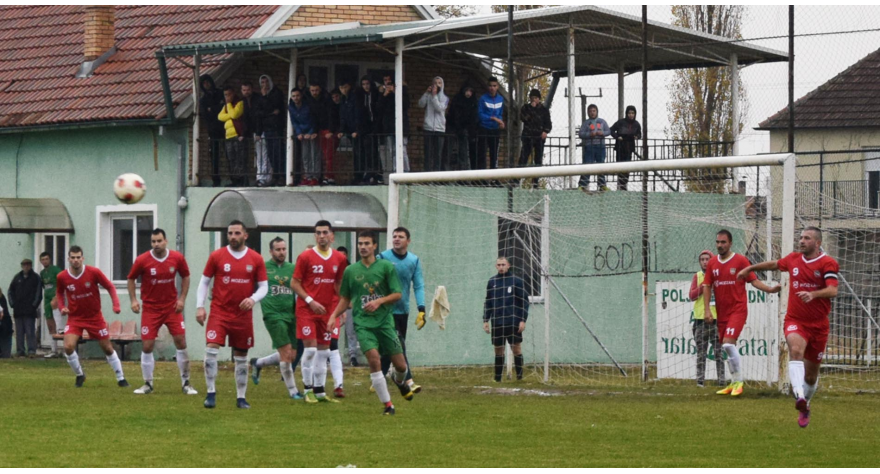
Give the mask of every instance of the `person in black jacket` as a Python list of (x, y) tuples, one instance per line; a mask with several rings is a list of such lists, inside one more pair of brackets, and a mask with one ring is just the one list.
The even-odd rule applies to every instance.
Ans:
[(483, 328), (486, 333), (491, 335), (495, 355), (494, 378), (495, 382), (500, 382), (504, 363), (504, 347), (506, 341), (510, 345), (514, 358), (517, 380), (521, 380), (523, 372), (523, 359), (521, 351), (522, 334), (525, 329), (528, 316), (529, 303), (523, 280), (513, 275), (510, 271), (510, 264), (506, 257), (498, 257), (495, 266), (499, 273), (489, 279), (484, 309)]
[(210, 150), (212, 167), (211, 172), (214, 187), (221, 186), (220, 165), (220, 159), (221, 151), (224, 147), (225, 135), (224, 123), (218, 119), (219, 112), (224, 107), (225, 103), (223, 92), (217, 88), (211, 75), (205, 74), (200, 77), (200, 87), (203, 93), (199, 101), (199, 112), (206, 126), (210, 144)]
[(532, 89), (529, 94), (529, 103), (523, 105), (521, 109), (521, 118), (523, 125), (522, 136), (521, 134), (522, 145), (521, 154), (519, 162), (519, 166), (527, 166), (529, 157), (534, 149), (534, 158), (533, 162), (535, 166), (541, 166), (545, 141), (552, 128), (552, 123), (549, 109), (541, 102), (541, 92), (537, 89)]
[[(625, 117), (617, 121), (610, 129), (612, 137), (616, 139), (614, 147), (617, 153), (617, 162), (623, 162), (631, 161), (635, 148), (635, 139), (641, 139), (642, 132), (640, 123), (636, 119), (637, 110), (634, 106), (630, 105), (625, 108)], [(626, 190), (629, 179), (629, 173), (620, 173), (618, 176), (618, 190)]]
[(43, 286), (41, 277), (33, 271), (33, 262), (29, 259), (24, 259), (21, 263), (22, 271), (15, 275), (7, 293), (15, 321), (16, 335), (16, 348), (18, 355), (22, 357), (26, 356), (25, 338), (27, 342), (27, 355), (31, 357), (35, 356), (37, 345), (35, 329), (38, 312), (42, 298)]
[[(242, 81), (241, 88), (242, 101), (244, 105), (244, 113), (241, 120), (244, 122), (245, 134), (245, 141), (243, 144), (246, 156), (250, 155), (250, 142), (253, 142), (255, 155), (257, 166), (257, 186), (261, 187), (265, 185), (265, 181), (269, 179), (270, 175), (268, 167), (267, 153), (260, 142), (262, 135), (262, 121), (259, 116), (263, 108), (262, 101), (262, 95), (258, 93), (254, 94), (253, 83), (249, 81)], [(244, 178), (246, 182), (248, 178)]]
[(333, 166), (336, 144), (335, 136), (332, 127), (332, 109), (336, 107), (328, 95), (324, 92), (323, 88), (320, 84), (314, 83), (309, 86), (309, 98), (308, 103), (315, 121), (315, 131), (317, 134), (317, 141), (322, 159), (321, 164), (322, 175), (321, 184), (326, 185), (334, 185), (335, 181), (333, 171)]
[[(396, 142), (395, 138), (396, 110), (395, 105), (396, 97), (395, 92), (397, 88), (393, 81), (393, 75), (384, 75), (383, 80), (383, 85), (380, 89), (377, 104), (377, 113), (379, 118), (382, 140), (380, 144), (380, 151), (385, 172), (396, 171)], [(409, 116), (408, 112), (410, 104), (410, 100), (407, 86), (405, 83), (402, 88), (403, 100), (403, 152), (404, 172), (410, 172), (409, 156), (407, 152), (408, 140), (410, 132)]]
[(276, 184), (285, 185), (286, 162), (283, 150), (287, 125), (287, 116), (285, 112), (285, 95), (273, 82), (269, 75), (261, 75), (259, 79), (260, 93), (263, 99), (261, 103), (262, 108), (260, 112), (262, 136), (262, 146), (268, 156), (269, 167), (271, 175), (269, 179), (264, 185)]
[(0, 289), (0, 359), (11, 358), (12, 354), (12, 340), (13, 330), (12, 317), (10, 313), (5, 295), (3, 293), (2, 289)]
[(476, 140), (478, 121), (478, 101), (473, 87), (466, 85), (451, 99), (447, 123), (447, 130), (455, 134), (457, 145), (457, 154), (455, 168), (461, 170), (476, 169)]
[(360, 86), (354, 92), (355, 101), (358, 113), (358, 137), (355, 141), (355, 184), (360, 180), (362, 184), (379, 184), (382, 176), (377, 173), (379, 167), (377, 162), (378, 154), (378, 139), (376, 132), (380, 125), (377, 114), (378, 91), (373, 85), (369, 76), (365, 75), (360, 79)]

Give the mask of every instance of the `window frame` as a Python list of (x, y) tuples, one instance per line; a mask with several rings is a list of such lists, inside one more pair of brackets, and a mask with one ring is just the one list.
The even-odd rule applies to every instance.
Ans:
[[(113, 279), (113, 246), (114, 242), (113, 227), (113, 221), (127, 218), (134, 220), (138, 217), (151, 216), (154, 229), (158, 221), (158, 204), (133, 204), (127, 205), (96, 206), (95, 267), (100, 269), (116, 287), (118, 292), (127, 294), (127, 279), (119, 280)], [(133, 261), (137, 258), (137, 241), (133, 240)], [(136, 221), (133, 233), (133, 239), (137, 239)], [(102, 288), (101, 293), (107, 293)]]

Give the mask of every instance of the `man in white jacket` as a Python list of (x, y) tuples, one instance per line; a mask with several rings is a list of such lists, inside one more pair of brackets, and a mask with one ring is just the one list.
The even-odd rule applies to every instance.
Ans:
[(442, 159), (443, 148), (446, 129), (446, 110), (450, 101), (444, 92), (444, 81), (442, 77), (436, 76), (432, 83), (421, 97), (418, 104), (422, 108), (426, 109), (423, 128), (424, 132), (424, 147), (425, 171), (441, 171), (448, 168), (446, 160)]

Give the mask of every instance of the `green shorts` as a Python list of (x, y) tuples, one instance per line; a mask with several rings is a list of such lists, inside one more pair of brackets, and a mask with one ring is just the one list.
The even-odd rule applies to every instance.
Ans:
[(361, 327), (356, 326), (355, 330), (361, 350), (365, 353), (370, 350), (377, 349), (381, 356), (389, 357), (403, 352), (401, 345), (396, 332), (393, 326), (388, 326), (375, 328)]
[(296, 349), (296, 325), (295, 318), (289, 319), (282, 317), (272, 317), (264, 318), (264, 323), (272, 341), (272, 348), (277, 349), (285, 345), (291, 344)]
[(43, 303), (43, 307), (44, 315), (46, 319), (52, 319), (54, 318), (52, 306), (51, 308), (51, 302), (52, 298), (48, 299), (48, 300), (44, 299)]

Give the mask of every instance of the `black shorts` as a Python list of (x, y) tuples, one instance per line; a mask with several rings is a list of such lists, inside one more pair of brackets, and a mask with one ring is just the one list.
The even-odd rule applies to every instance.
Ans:
[(505, 341), (512, 345), (521, 343), (523, 339), (522, 334), (518, 332), (519, 324), (509, 325), (493, 325), (491, 334), (492, 338), (492, 344), (497, 347), (504, 345)]

